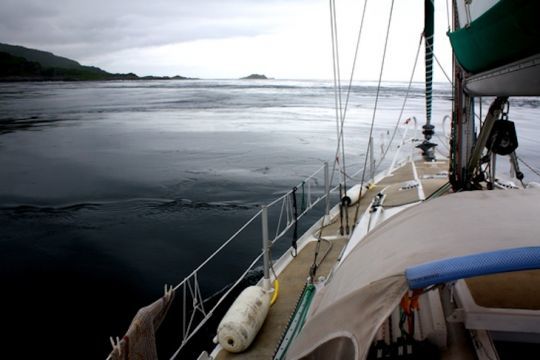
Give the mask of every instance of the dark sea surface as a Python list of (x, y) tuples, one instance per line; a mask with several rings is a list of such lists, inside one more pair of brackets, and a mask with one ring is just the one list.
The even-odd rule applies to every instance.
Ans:
[[(110, 352), (109, 336), (122, 336), (136, 311), (161, 296), (164, 284), (177, 284), (266, 203), (283, 194), (335, 156), (336, 134), (333, 85), (328, 81), (192, 81), (153, 81), (0, 83), (0, 265), (2, 322), (6, 331), (1, 352), (20, 358), (101, 359)], [(376, 89), (374, 82), (353, 85), (346, 123), (347, 164), (354, 173), (363, 163)], [(200, 280), (205, 299), (232, 282), (260, 250), (260, 229), (256, 223), (209, 268), (209, 274)], [(519, 155), (538, 169), (540, 161), (539, 99), (530, 98), (513, 100), (509, 118), (515, 121), (520, 141)], [(394, 127), (401, 108), (406, 83), (385, 83), (378, 106), (374, 137), (376, 150)], [(440, 138), (444, 138), (441, 121), (450, 111), (451, 90), (444, 84), (435, 86), (434, 122)], [(415, 115), (423, 124), (423, 89), (415, 84), (402, 119)], [(291, 244), (288, 238), (273, 251), (276, 258)], [(539, 181), (538, 177), (525, 168), (526, 180)], [(320, 215), (320, 211), (304, 220), (303, 228)]]

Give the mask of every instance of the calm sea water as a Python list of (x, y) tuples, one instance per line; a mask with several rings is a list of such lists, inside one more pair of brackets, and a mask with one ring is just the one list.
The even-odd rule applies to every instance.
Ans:
[[(288, 190), (334, 156), (336, 141), (334, 93), (330, 82), (316, 81), (157, 81), (69, 83), (0, 83), (0, 266), (2, 322), (9, 335), (3, 343), (3, 353), (15, 353), (17, 357), (104, 358), (109, 351), (108, 336), (122, 336), (136, 310), (161, 296), (163, 284), (176, 284), (266, 203)], [(352, 90), (346, 125), (347, 162), (353, 171), (362, 165), (375, 95), (375, 83), (355, 84)], [(222, 260), (213, 266), (214, 274), (203, 283), (203, 291), (210, 296), (232, 281), (260, 249), (259, 230), (255, 228), (233, 246)], [(540, 165), (539, 146), (538, 99), (514, 100), (509, 117), (517, 122), (521, 156), (535, 166)], [(386, 83), (381, 94), (374, 137), (377, 144), (387, 138), (398, 117), (406, 84)], [(442, 138), (441, 119), (451, 111), (449, 86), (440, 83), (436, 88), (434, 120)], [(415, 84), (403, 117), (416, 116), (421, 124), (423, 117), (422, 89)], [(529, 180), (539, 180), (525, 168)]]

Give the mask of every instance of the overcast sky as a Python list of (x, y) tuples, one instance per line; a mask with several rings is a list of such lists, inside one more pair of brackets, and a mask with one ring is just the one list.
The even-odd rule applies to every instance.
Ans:
[[(111, 72), (134, 72), (140, 75), (177, 75), (206, 78), (236, 78), (253, 73), (263, 73), (271, 77), (286, 79), (328, 79), (332, 77), (332, 64), (329, 9), (328, 0), (94, 0), (0, 0), (0, 42), (25, 46), (50, 51), (56, 54), (74, 59), (85, 65), (95, 65)], [(384, 74), (385, 80), (408, 80), (420, 34), (423, 28), (423, 0), (395, 0), (387, 65)], [(356, 79), (377, 79), (391, 0), (369, 0), (367, 7), (367, 20), (363, 33)], [(346, 79), (349, 73), (364, 0), (336, 0), (342, 75)], [(449, 73), (451, 63), (448, 41), (445, 35), (447, 28), (446, 0), (436, 0), (436, 53)], [(441, 81), (445, 79), (441, 72), (437, 71), (434, 79)], [(417, 80), (421, 79), (423, 68), (419, 66)]]

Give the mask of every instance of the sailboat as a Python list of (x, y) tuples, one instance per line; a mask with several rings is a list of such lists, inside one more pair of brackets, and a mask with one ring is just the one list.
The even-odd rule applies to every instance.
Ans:
[[(166, 287), (164, 297), (138, 312), (124, 338), (111, 339), (113, 346), (109, 359), (156, 358), (155, 332), (170, 307), (178, 307), (181, 316), (180, 343), (171, 358), (180, 358), (185, 347), (200, 331), (215, 339), (216, 348), (201, 352), (197, 359), (489, 359), (522, 358), (540, 351), (540, 225), (536, 215), (540, 201), (540, 187), (522, 177), (515, 124), (509, 120), (509, 96), (540, 96), (540, 27), (536, 18), (540, 11), (538, 0), (452, 0), (453, 25), (448, 34), (454, 53), (451, 126), (448, 157), (442, 156), (433, 137), (437, 133), (431, 119), (432, 76), (434, 65), (434, 0), (425, 0), (424, 40), (426, 71), (426, 122), (422, 128), (423, 139), (406, 136), (415, 121), (399, 122), (405, 128), (390, 166), (381, 172), (374, 155), (371, 130), (361, 180), (349, 189), (346, 183), (351, 181), (340, 163), (334, 173), (326, 162), (317, 172), (262, 209), (175, 288)], [(202, 295), (199, 274), (246, 227), (260, 222), (262, 250), (238, 280), (210, 304)], [(252, 269), (263, 262), (263, 275), (256, 285), (245, 288), (236, 299), (229, 299)], [(298, 220), (318, 205), (325, 212), (304, 234), (298, 234)], [(278, 241), (292, 235), (292, 247), (275, 259), (271, 251)], [(506, 178), (497, 171), (497, 158), (508, 157), (514, 178)], [(225, 304), (231, 305), (217, 325), (207, 326)], [(336, 89), (336, 120), (343, 125), (343, 109)], [(335, 41), (335, 3), (330, 0), (332, 37)], [(482, 97), (492, 97), (487, 114), (481, 114)], [(343, 126), (338, 131), (338, 159), (343, 148)], [(333, 187), (331, 178), (336, 172), (342, 175), (341, 184)], [(269, 212), (277, 208), (278, 221), (269, 222)], [(339, 59), (334, 46), (334, 69)], [(331, 196), (338, 196), (337, 204), (332, 207)], [(277, 228), (273, 238), (268, 226)]]

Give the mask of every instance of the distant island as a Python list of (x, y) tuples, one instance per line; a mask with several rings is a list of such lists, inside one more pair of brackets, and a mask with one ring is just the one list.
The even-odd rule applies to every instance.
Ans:
[(115, 74), (107, 72), (97, 67), (82, 65), (76, 61), (44, 51), (0, 43), (0, 81), (80, 81), (103, 80), (184, 80), (193, 78), (182, 77), (178, 75), (173, 77), (163, 76), (148, 76), (140, 77), (133, 73), (121, 74)]
[(241, 78), (241, 80), (267, 80), (268, 78), (263, 74), (251, 74), (251, 75), (244, 77)]

